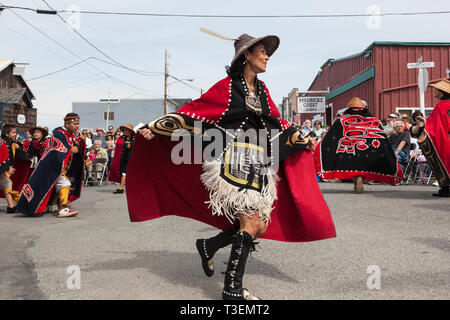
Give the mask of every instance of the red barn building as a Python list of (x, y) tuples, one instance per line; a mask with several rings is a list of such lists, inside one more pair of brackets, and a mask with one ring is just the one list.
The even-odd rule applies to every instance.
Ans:
[[(337, 111), (344, 108), (349, 100), (353, 97), (359, 97), (367, 102), (369, 110), (379, 119), (384, 119), (392, 112), (406, 113), (410, 117), (413, 111), (420, 109), (420, 101), (418, 85), (418, 69), (408, 69), (406, 64), (417, 62), (421, 56), (424, 62), (434, 62), (434, 68), (428, 68), (428, 78), (430, 83), (445, 78), (450, 79), (450, 43), (423, 43), (401, 42), (375, 42), (360, 53), (339, 59), (330, 59), (323, 64), (308, 91), (329, 91), (328, 93), (316, 94), (307, 94), (307, 96), (326, 95), (326, 111), (323, 115), (326, 124), (331, 124), (334, 120)], [(433, 95), (432, 88), (428, 87), (425, 94), (425, 109), (428, 114), (437, 102)], [(301, 121), (318, 116), (313, 114), (302, 114)]]

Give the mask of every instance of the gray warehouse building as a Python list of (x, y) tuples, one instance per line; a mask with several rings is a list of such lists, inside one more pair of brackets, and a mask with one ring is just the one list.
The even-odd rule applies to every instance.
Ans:
[[(80, 101), (72, 102), (72, 111), (80, 115), (80, 128), (92, 128), (101, 127), (106, 129), (107, 123), (115, 128), (129, 123), (135, 126), (140, 123), (146, 124), (151, 121), (163, 116), (164, 112), (164, 99), (127, 99), (115, 100), (111, 99), (109, 106), (109, 119), (107, 122), (108, 105), (108, 101)], [(167, 113), (176, 111), (184, 105), (193, 100), (189, 98), (185, 99), (168, 99)]]

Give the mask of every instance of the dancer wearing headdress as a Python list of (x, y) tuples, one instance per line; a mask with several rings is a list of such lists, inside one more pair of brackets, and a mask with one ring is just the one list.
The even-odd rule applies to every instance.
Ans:
[(79, 129), (79, 116), (74, 113), (68, 113), (64, 119), (64, 126), (53, 129), (53, 135), (49, 138), (48, 145), (37, 166), (26, 185), (24, 185), (20, 199), (16, 207), (18, 211), (30, 216), (44, 212), (48, 205), (58, 204), (58, 218), (75, 216), (78, 212), (70, 209), (71, 203), (80, 197), (84, 172), (86, 147), (84, 140), (75, 136), (75, 132)]

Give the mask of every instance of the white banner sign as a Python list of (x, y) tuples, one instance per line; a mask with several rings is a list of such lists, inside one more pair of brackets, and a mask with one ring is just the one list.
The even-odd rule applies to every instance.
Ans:
[(298, 112), (301, 113), (325, 113), (325, 96), (318, 96), (314, 97), (298, 97)]
[(408, 63), (407, 66), (408, 69), (419, 68), (432, 68), (436, 65), (435, 64), (434, 62), (423, 62), (421, 63)]

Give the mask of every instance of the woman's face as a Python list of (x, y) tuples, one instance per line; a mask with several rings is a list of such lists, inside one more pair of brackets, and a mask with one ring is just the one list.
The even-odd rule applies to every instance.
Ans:
[(255, 73), (262, 73), (266, 71), (266, 68), (269, 57), (263, 44), (257, 44), (254, 48), (252, 52), (251, 52), (247, 50), (245, 53), (245, 57), (247, 61), (247, 64), (252, 68)]
[(42, 132), (39, 130), (35, 130), (33, 133), (33, 135), (34, 139), (38, 140), (42, 138)]
[(435, 88), (434, 89), (434, 97), (438, 99), (441, 99), (443, 95), (441, 91), (439, 89)]

